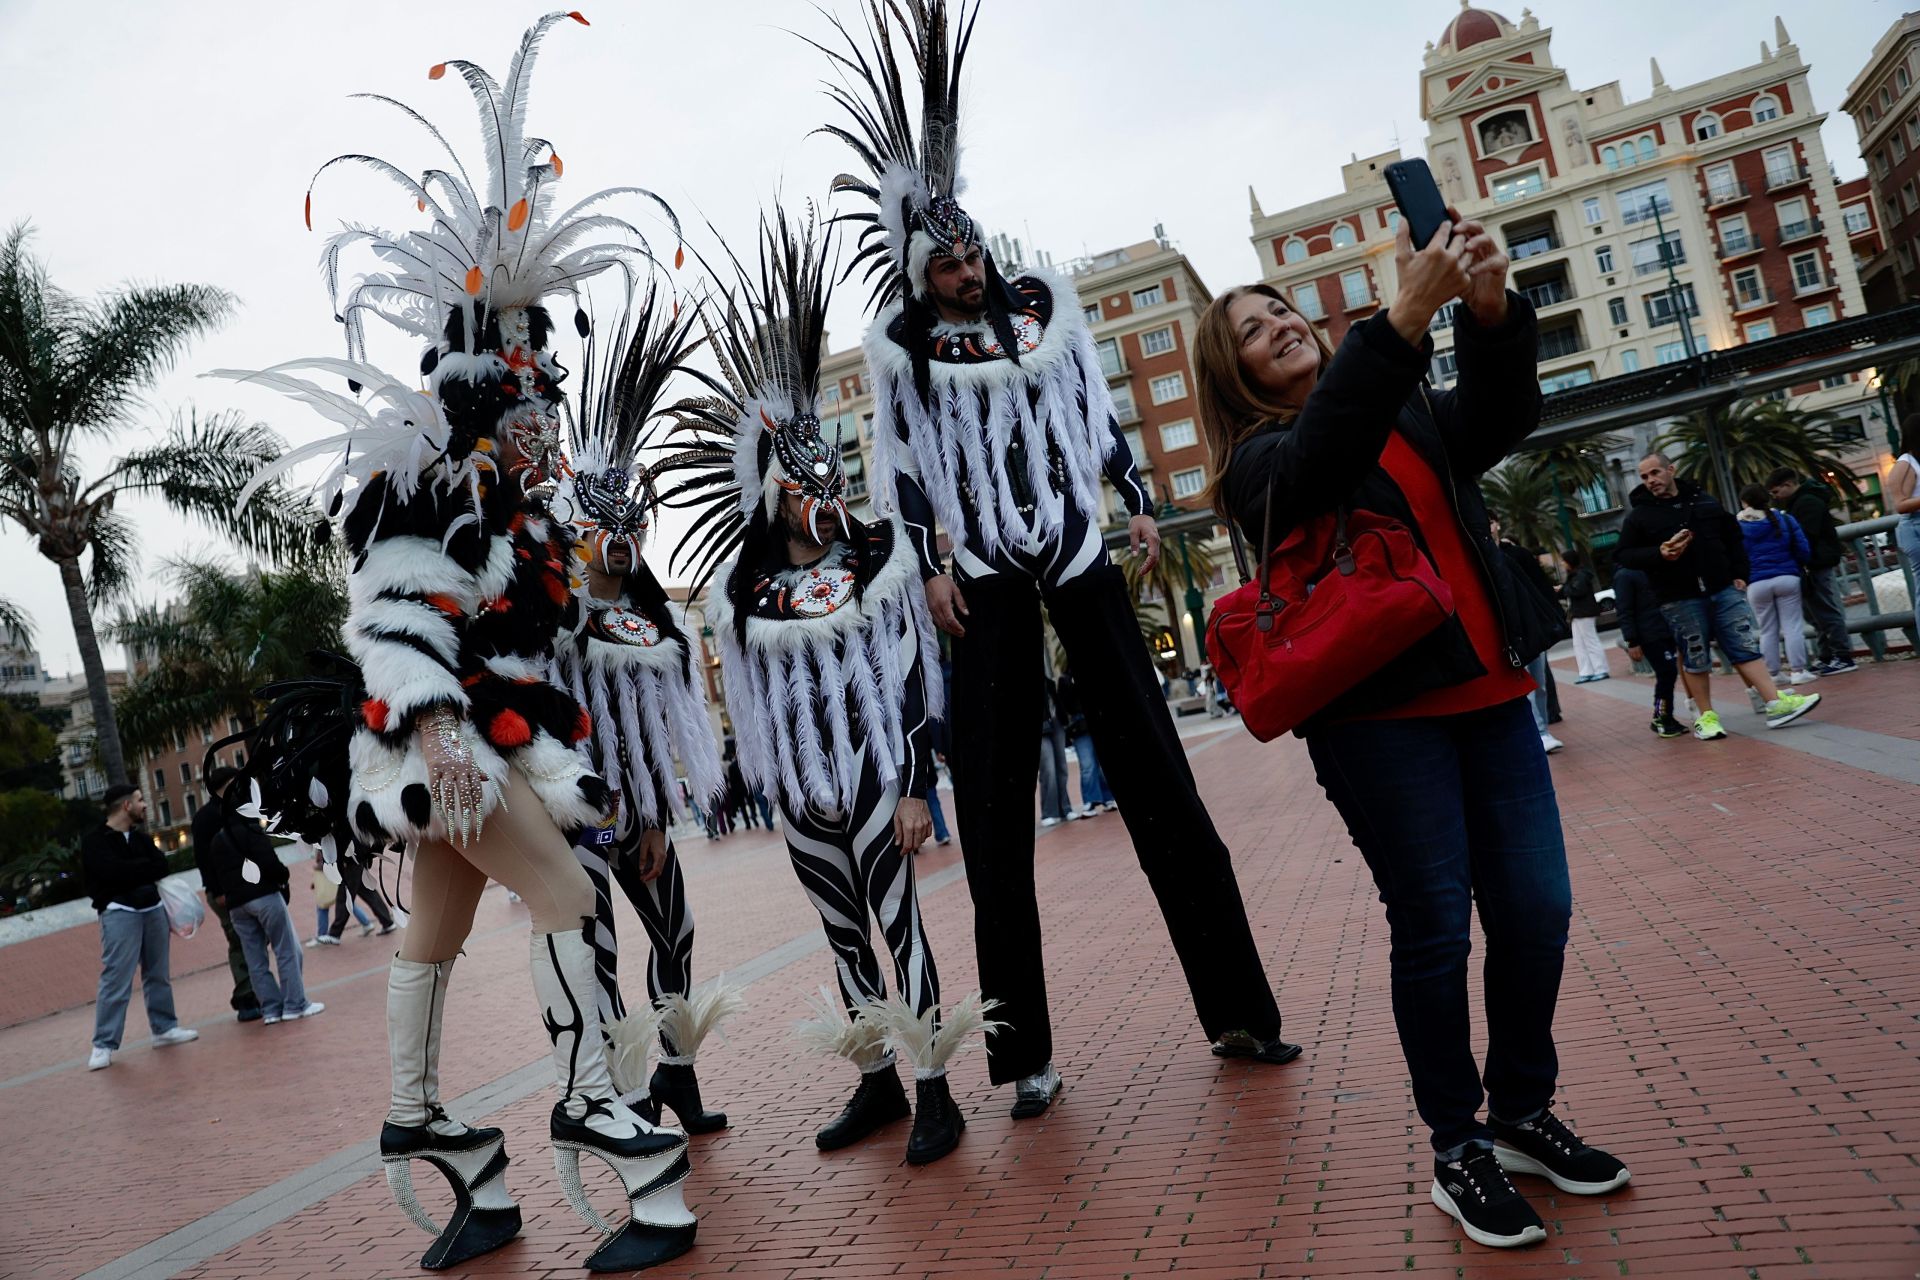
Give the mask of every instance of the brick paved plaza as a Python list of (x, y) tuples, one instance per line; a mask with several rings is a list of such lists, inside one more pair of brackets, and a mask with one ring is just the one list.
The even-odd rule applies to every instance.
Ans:
[[(1184, 726), (1201, 788), (1236, 856), (1247, 903), (1301, 1061), (1279, 1068), (1220, 1063), (1210, 1056), (1117, 815), (1054, 828), (1038, 844), (1064, 1098), (1047, 1118), (1015, 1124), (973, 1055), (953, 1075), (971, 1124), (956, 1154), (924, 1170), (903, 1163), (906, 1126), (826, 1157), (811, 1142), (851, 1085), (844, 1068), (796, 1056), (790, 1032), (806, 994), (831, 977), (823, 941), (774, 836), (682, 845), (699, 932), (697, 966), (747, 983), (750, 1008), (702, 1058), (702, 1083), (733, 1129), (698, 1141), (689, 1200), (701, 1214), (699, 1245), (664, 1276), (1322, 1277), (1326, 1275), (1892, 1277), (1920, 1271), (1920, 929), (1920, 663), (1899, 663), (1821, 682), (1828, 703), (1803, 725), (1770, 734), (1734, 698), (1727, 742), (1658, 741), (1646, 729), (1647, 684), (1627, 678), (1563, 691), (1566, 751), (1554, 758), (1576, 891), (1573, 934), (1559, 1021), (1565, 1117), (1632, 1166), (1628, 1192), (1586, 1201), (1521, 1178), (1551, 1232), (1544, 1247), (1503, 1255), (1468, 1243), (1428, 1201), (1429, 1149), (1413, 1113), (1388, 1009), (1386, 928), (1365, 871), (1294, 741), (1259, 747), (1233, 721)], [(85, 926), (0, 950), (0, 1274), (22, 1277), (365, 1277), (409, 1275), (427, 1241), (390, 1202), (372, 1150), (388, 1089), (384, 1034), (385, 939), (306, 951), (308, 984), (329, 1008), (319, 1019), (269, 1028), (232, 1021), (217, 932), (175, 947), (176, 995), (199, 1043), (153, 1052), (137, 1007), (113, 1068), (86, 1072), (98, 931)], [(468, 1274), (578, 1275), (594, 1240), (564, 1203), (543, 1135), (553, 1093), (526, 973), (526, 915), (492, 887), (449, 997), (442, 1090), (463, 1118), (505, 1126), (525, 1234)], [(955, 847), (921, 855), (925, 915), (949, 996), (972, 987), (971, 910)], [(295, 920), (313, 919), (305, 876), (295, 875)], [(623, 902), (623, 937), (641, 936)]]

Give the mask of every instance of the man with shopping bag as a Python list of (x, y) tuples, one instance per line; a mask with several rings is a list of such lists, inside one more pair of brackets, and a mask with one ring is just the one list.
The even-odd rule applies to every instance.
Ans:
[(87, 1069), (96, 1070), (111, 1066), (113, 1053), (120, 1048), (135, 966), (139, 967), (147, 1018), (155, 1047), (166, 1047), (198, 1039), (198, 1032), (178, 1025), (169, 977), (170, 951), (169, 919), (156, 884), (168, 874), (164, 856), (145, 831), (136, 829), (146, 818), (147, 804), (139, 788), (121, 784), (109, 787), (104, 796), (106, 812), (103, 824), (83, 837), (81, 848), (83, 874), (102, 928), (102, 970), (96, 1004), (96, 1025)]

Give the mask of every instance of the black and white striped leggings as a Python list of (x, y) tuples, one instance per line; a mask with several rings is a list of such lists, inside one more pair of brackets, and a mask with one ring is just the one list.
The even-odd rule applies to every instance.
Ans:
[(893, 820), (898, 798), (897, 783), (883, 786), (862, 752), (856, 801), (850, 813), (827, 812), (810, 805), (797, 810), (782, 797), (785, 835), (796, 876), (818, 910), (836, 961), (840, 990), (851, 1014), (856, 1004), (886, 997), (886, 982), (870, 940), (869, 918), (876, 920), (893, 958), (897, 988), (919, 1014), (939, 1004), (938, 978), (932, 953), (924, 934), (918, 906), (912, 857), (903, 857), (894, 836)]
[[(646, 974), (650, 1000), (669, 994), (688, 995), (692, 986), (691, 961), (695, 925), (686, 901), (685, 884), (670, 835), (667, 839), (664, 870), (651, 883), (640, 879), (639, 848), (643, 832), (637, 822), (625, 837), (615, 837), (611, 829), (587, 829), (579, 834), (573, 847), (595, 890), (595, 920), (587, 935), (594, 952), (599, 989), (599, 1009), (603, 1027), (627, 1015), (617, 978), (618, 951), (609, 882), (617, 883), (634, 908), (649, 936), (652, 949)], [(661, 1040), (668, 1055), (679, 1052), (663, 1031)]]

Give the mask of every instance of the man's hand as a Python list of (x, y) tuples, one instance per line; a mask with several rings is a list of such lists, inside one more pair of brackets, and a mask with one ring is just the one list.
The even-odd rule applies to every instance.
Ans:
[(211, 901), (214, 906), (221, 910), (225, 910), (227, 903), (225, 895), (219, 894), (211, 895)]
[(1143, 573), (1151, 572), (1159, 563), (1161, 552), (1161, 539), (1155, 519), (1151, 515), (1143, 514), (1131, 518), (1128, 523), (1128, 531), (1131, 555), (1140, 555), (1144, 543), (1147, 557), (1142, 568)]
[(1683, 555), (1690, 544), (1694, 533), (1688, 529), (1683, 529), (1671, 538), (1661, 544), (1659, 550), (1662, 557), (1670, 561), (1677, 560)]
[(1493, 235), (1478, 220), (1462, 219), (1457, 210), (1449, 207), (1456, 235), (1463, 237), (1468, 260), (1469, 284), (1461, 296), (1476, 322), (1486, 327), (1497, 326), (1505, 321), (1508, 314), (1507, 275), (1510, 263), (1507, 255)]
[(1631, 661), (1639, 661), (1643, 659), (1644, 655), (1642, 647), (1638, 645), (1631, 645), (1626, 648)]
[(925, 800), (909, 797), (899, 800), (893, 819), (894, 835), (900, 851), (904, 855), (914, 853), (929, 838), (932, 829), (930, 809)]
[(1732, 583), (1733, 587), (1737, 590), (1744, 592), (1748, 586), (1745, 580), (1735, 578)]
[(934, 622), (942, 630), (956, 637), (964, 636), (965, 628), (960, 619), (968, 616), (968, 609), (956, 582), (949, 575), (941, 574), (927, 580), (925, 587), (927, 602)]
[(666, 860), (666, 833), (662, 830), (653, 829), (643, 831), (638, 852), (638, 868), (640, 879), (648, 884), (654, 881), (664, 872)]

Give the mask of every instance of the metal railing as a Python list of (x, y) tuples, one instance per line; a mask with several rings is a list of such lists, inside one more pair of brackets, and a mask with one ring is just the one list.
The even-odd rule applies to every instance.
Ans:
[(1802, 282), (1796, 275), (1794, 287), (1795, 297), (1802, 297), (1830, 290), (1837, 286), (1837, 277), (1833, 271), (1821, 271), (1814, 280)]
[(1632, 226), (1644, 222), (1656, 221), (1655, 206), (1658, 205), (1658, 214), (1663, 217), (1674, 213), (1674, 207), (1670, 198), (1662, 197), (1657, 199), (1651, 199), (1644, 205), (1637, 203), (1621, 208), (1621, 221), (1623, 226)]
[(1793, 223), (1783, 224), (1780, 229), (1779, 244), (1784, 246), (1815, 237), (1824, 230), (1824, 221), (1816, 216)]
[(1587, 344), (1576, 330), (1569, 328), (1540, 332), (1538, 339), (1538, 359), (1544, 361), (1566, 357), (1586, 350)]
[(1764, 248), (1764, 242), (1758, 237), (1748, 235), (1739, 239), (1727, 238), (1715, 251), (1716, 258), (1723, 261), (1755, 253)]
[(1524, 287), (1518, 291), (1539, 310), (1575, 299), (1575, 293), (1571, 286), (1563, 281), (1550, 281), (1543, 283)]
[(1808, 180), (1810, 176), (1809, 166), (1804, 162), (1800, 162), (1788, 168), (1769, 168), (1766, 175), (1766, 189), (1770, 192), (1786, 188)]
[(1739, 202), (1748, 198), (1751, 194), (1748, 184), (1741, 179), (1728, 182), (1709, 185), (1707, 196), (1707, 207), (1711, 209)]
[[(1864, 595), (1868, 612), (1863, 618), (1848, 617), (1846, 626), (1849, 632), (1864, 635), (1875, 660), (1885, 660), (1887, 650), (1885, 632), (1896, 629), (1906, 631), (1910, 644), (1915, 642), (1916, 622), (1916, 590), (1915, 567), (1900, 549), (1893, 532), (1904, 516), (1890, 515), (1842, 525), (1836, 531), (1842, 543), (1850, 549), (1855, 564), (1848, 574)], [(1907, 610), (1880, 613), (1873, 581), (1875, 571), (1885, 572), (1889, 567), (1897, 567), (1904, 575), (1909, 603)], [(1885, 535), (1885, 545), (1879, 545), (1879, 535)]]
[(1509, 242), (1508, 253), (1510, 260), (1515, 262), (1557, 251), (1563, 247), (1557, 235), (1549, 232), (1532, 235), (1520, 241)]
[(1733, 304), (1734, 315), (1774, 305), (1777, 299), (1770, 287), (1762, 286), (1757, 294), (1749, 295), (1737, 292)]

